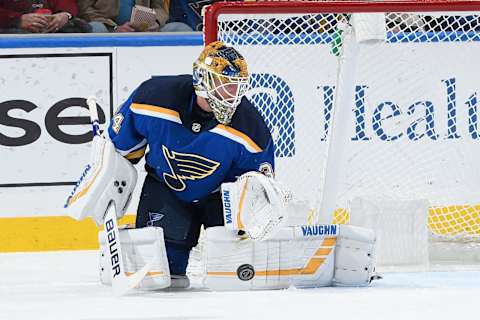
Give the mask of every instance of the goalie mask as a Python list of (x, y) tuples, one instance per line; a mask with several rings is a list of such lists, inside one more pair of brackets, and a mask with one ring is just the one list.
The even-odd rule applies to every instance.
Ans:
[(213, 111), (214, 115), (218, 122), (225, 125), (229, 124), (236, 110), (248, 88), (248, 81), (249, 79), (246, 62), (242, 55), (232, 47), (227, 47), (222, 41), (216, 41), (206, 46), (193, 66), (193, 83), (197, 96), (205, 98)]

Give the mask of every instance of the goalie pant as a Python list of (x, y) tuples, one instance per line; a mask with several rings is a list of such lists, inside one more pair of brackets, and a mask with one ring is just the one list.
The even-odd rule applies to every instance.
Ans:
[(205, 258), (206, 270), (205, 286), (213, 290), (237, 290), (278, 289), (287, 288), (291, 285), (298, 287), (349, 286), (365, 286), (370, 284), (371, 280), (376, 278), (375, 269), (375, 249), (376, 239), (373, 230), (347, 225), (304, 225), (306, 226), (284, 227), (273, 237), (265, 241), (240, 240), (234, 231), (220, 227), (216, 227), (206, 230)]

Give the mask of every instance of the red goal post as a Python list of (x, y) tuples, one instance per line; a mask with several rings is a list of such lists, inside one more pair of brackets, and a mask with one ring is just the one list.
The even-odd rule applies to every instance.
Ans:
[[(351, 222), (362, 223), (380, 215), (382, 225), (400, 225), (404, 228), (400, 233), (415, 229), (414, 233), (425, 234), (413, 243), (451, 242), (476, 243), (480, 240), (480, 170), (477, 165), (480, 154), (479, 93), (480, 55), (480, 1), (326, 1), (218, 2), (204, 9), (204, 35), (206, 43), (221, 40), (238, 48), (246, 57), (252, 77), (249, 98), (261, 112), (276, 139), (277, 177), (301, 197), (317, 205), (317, 221)], [(398, 237), (392, 239), (392, 246), (399, 246)], [(411, 242), (402, 251), (411, 252)], [(411, 214), (415, 215), (415, 220), (408, 220)], [(424, 250), (432, 250), (432, 244)]]
[(207, 44), (218, 39), (218, 17), (223, 14), (268, 14), (275, 13), (280, 14), (311, 13), (315, 14), (328, 13), (363, 12), (363, 13), (380, 12), (416, 12), (420, 11), (427, 12), (432, 12), (453, 11), (452, 8), (456, 11), (476, 11), (480, 10), (480, 1), (433, 0), (415, 1), (332, 1), (319, 0), (321, 1), (252, 1), (218, 2), (206, 7), (203, 14), (204, 18), (204, 42)]

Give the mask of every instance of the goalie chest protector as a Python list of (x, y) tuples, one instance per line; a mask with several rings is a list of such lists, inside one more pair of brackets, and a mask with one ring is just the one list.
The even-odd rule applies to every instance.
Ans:
[(189, 202), (200, 199), (217, 190), (221, 183), (235, 181), (237, 176), (249, 171), (274, 171), (274, 147), (271, 135), (263, 119), (257, 110), (247, 99), (243, 98), (228, 126), (219, 124), (211, 113), (204, 112), (196, 105), (196, 96), (193, 88), (191, 75), (155, 77), (141, 84), (121, 107), (112, 119), (108, 130), (109, 135), (118, 151), (128, 159), (138, 161), (144, 155), (148, 143), (149, 151), (146, 156), (146, 169), (166, 184), (181, 200)]

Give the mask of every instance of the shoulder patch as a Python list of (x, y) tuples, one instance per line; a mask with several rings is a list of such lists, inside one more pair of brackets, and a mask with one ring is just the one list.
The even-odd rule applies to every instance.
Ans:
[(269, 177), (274, 178), (274, 171), (271, 164), (267, 162), (263, 162), (265, 163), (260, 164), (259, 168), (259, 172), (263, 173), (265, 176)]

